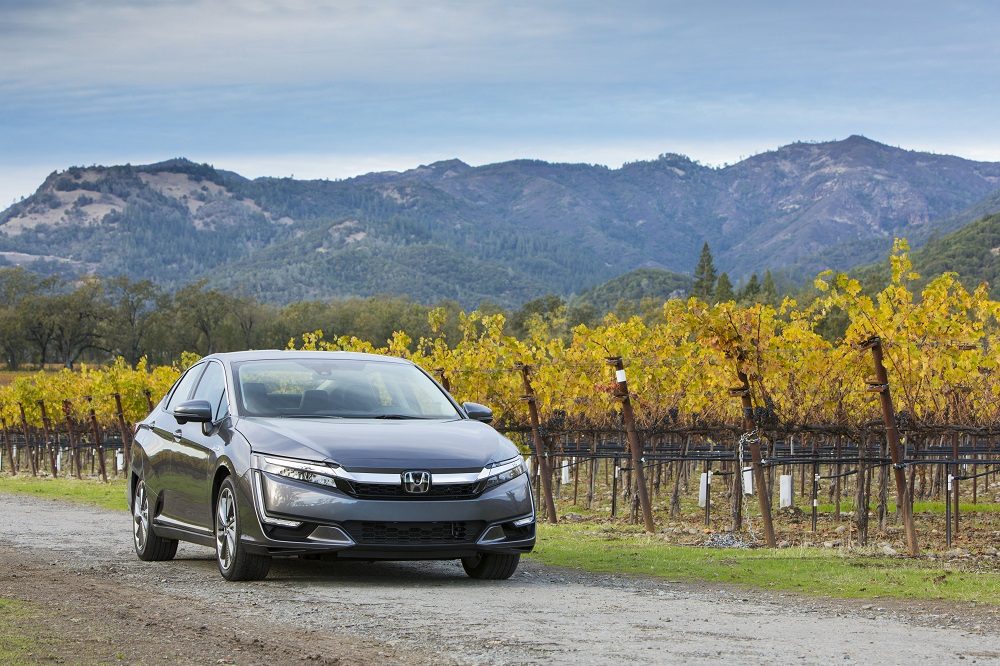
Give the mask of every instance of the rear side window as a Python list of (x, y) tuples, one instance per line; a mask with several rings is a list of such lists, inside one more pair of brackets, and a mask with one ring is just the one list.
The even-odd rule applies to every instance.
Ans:
[(188, 370), (178, 382), (171, 396), (169, 401), (165, 407), (165, 411), (171, 411), (179, 404), (189, 399), (193, 389), (205, 368), (205, 364), (202, 363), (194, 366)]
[(225, 384), (225, 376), (223, 367), (218, 363), (207, 363), (207, 367), (199, 382), (192, 399), (208, 401), (212, 405), (213, 413), (213, 421), (218, 421), (227, 410)]

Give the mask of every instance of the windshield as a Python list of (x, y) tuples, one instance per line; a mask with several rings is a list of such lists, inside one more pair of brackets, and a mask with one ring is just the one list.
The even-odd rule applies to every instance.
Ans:
[(240, 413), (247, 416), (290, 417), (434, 419), (455, 418), (460, 414), (439, 387), (415, 366), (404, 363), (332, 359), (300, 359), (248, 361), (233, 364)]

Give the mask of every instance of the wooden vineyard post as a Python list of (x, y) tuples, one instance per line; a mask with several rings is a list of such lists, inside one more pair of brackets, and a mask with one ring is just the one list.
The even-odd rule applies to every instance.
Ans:
[(738, 449), (740, 445), (738, 437), (734, 442), (734, 454), (731, 487), (731, 513), (732, 517), (731, 532), (735, 534), (741, 531), (742, 525), (743, 490), (742, 481), (742, 470), (739, 461)]
[(25, 444), (25, 449), (29, 459), (29, 463), (32, 471), (32, 476), (37, 476), (38, 473), (37, 464), (34, 448), (30, 443), (29, 427), (27, 422), (26, 415), (23, 403), (18, 403), (20, 413), (21, 421)]
[(2, 423), (4, 442), (9, 464), (9, 471), (12, 476), (17, 475), (16, 461), (13, 452), (13, 445), (5, 417), (0, 417), (0, 423)]
[(867, 454), (867, 437), (860, 437), (858, 448), (858, 467), (855, 503), (855, 520), (858, 532), (859, 545), (867, 545), (868, 535), (868, 508), (869, 500)]
[(704, 525), (707, 527), (711, 527), (711, 479), (712, 473), (710, 461), (706, 460), (704, 463), (705, 489)]
[(530, 380), (530, 367), (524, 364), (519, 364), (525, 394), (521, 399), (527, 403), (535, 452), (536, 466), (540, 480), (543, 498), (549, 523), (554, 524), (558, 522), (552, 491), (551, 476), (540, 429), (540, 424), (535, 395)]
[(611, 482), (611, 518), (617, 518), (617, 506), (618, 486), (619, 472), (620, 468), (618, 455), (616, 452), (613, 459), (614, 467)]
[(99, 471), (102, 481), (107, 483), (108, 479), (107, 476), (104, 449), (99, 426), (93, 404), (92, 396), (85, 396), (89, 406), (89, 416), (91, 424), (91, 431), (94, 445), (98, 456), (99, 464)]
[(58, 442), (51, 439), (51, 431), (50, 424), (45, 405), (44, 400), (38, 400), (37, 402), (40, 412), (41, 419), (44, 438), (49, 451), (52, 476), (54, 478), (58, 477), (58, 467), (57, 463), (58, 447)]
[[(771, 513), (770, 492), (767, 485), (764, 471), (757, 425), (754, 419), (748, 376), (741, 370), (737, 370), (737, 376), (742, 386), (732, 391), (741, 397), (744, 422), (744, 427), (748, 433), (754, 433), (748, 440), (751, 456), (752, 472), (763, 523), (765, 536), (765, 542), (768, 547), (776, 547), (776, 541)], [(735, 473), (742, 475), (742, 469), (736, 469)]]
[(438, 368), (436, 371), (438, 375), (441, 386), (450, 394), (451, 390), (450, 382), (447, 376), (444, 368)]
[(598, 471), (597, 445), (598, 437), (596, 431), (591, 434), (591, 452), (592, 456), (589, 462), (588, 486), (587, 497), (587, 510), (591, 509), (596, 495), (596, 479)]
[(816, 533), (818, 524), (818, 508), (819, 484), (821, 476), (820, 472), (816, 438), (812, 438), (812, 475), (813, 479), (812, 483), (811, 504), (811, 532)]
[(834, 486), (835, 494), (835, 522), (841, 522), (841, 516), (842, 476), (841, 454), (843, 435), (837, 435), (835, 450), (835, 457), (837, 460), (835, 472), (835, 482)]
[(73, 461), (75, 465), (75, 474), (78, 479), (82, 478), (82, 458), (80, 451), (79, 443), (76, 438), (76, 434), (74, 430), (73, 423), (72, 405), (70, 400), (66, 399), (62, 402), (66, 424), (69, 446), (73, 453)]
[(883, 416), (886, 438), (894, 473), (897, 495), (897, 507), (902, 507), (902, 513), (907, 540), (909, 555), (914, 558), (920, 554), (913, 519), (912, 505), (909, 500), (906, 476), (900, 450), (900, 439), (896, 424), (895, 414), (889, 388), (887, 371), (884, 365), (882, 340), (877, 336), (873, 336), (862, 345), (862, 349), (871, 349), (875, 374), (875, 381), (869, 383), (869, 390), (878, 393)]
[[(888, 471), (885, 465), (879, 466), (879, 493), (876, 514), (879, 520), (879, 531), (884, 532), (887, 526), (888, 512)], [(884, 461), (885, 456), (887, 452), (888, 444), (883, 441), (880, 456)], [(898, 505), (896, 510), (899, 511)]]
[(633, 490), (638, 493), (639, 504), (642, 512), (645, 530), (651, 533), (656, 531), (643, 466), (642, 446), (636, 429), (634, 411), (632, 406), (625, 372), (622, 359), (618, 357), (611, 357), (606, 360), (615, 370), (616, 389), (615, 396), (622, 404), (622, 413), (631, 455), (631, 466), (634, 477)]
[[(978, 504), (978, 465), (974, 462), (972, 472), (973, 478), (972, 501), (973, 505)], [(971, 449), (973, 452), (972, 456), (973, 460), (978, 460), (979, 456), (977, 451), (978, 447), (978, 439), (977, 442), (971, 445)], [(969, 439), (967, 436), (967, 446), (969, 446)], [(912, 489), (912, 480), (910, 486)]]
[(113, 397), (115, 401), (116, 411), (116, 416), (122, 444), (122, 452), (124, 469), (128, 469), (130, 465), (131, 447), (131, 433), (127, 425), (124, 415), (120, 393), (114, 393)]
[[(684, 463), (680, 461), (675, 461), (670, 464), (678, 471), (674, 477), (674, 482), (671, 496), (670, 511), (671, 518), (677, 518), (681, 516), (680, 487), (682, 476), (680, 469)], [(687, 457), (691, 441), (691, 434), (685, 438), (681, 454), (682, 459)]]
[(961, 472), (959, 461), (960, 454), (959, 447), (959, 435), (957, 432), (952, 434), (952, 455), (954, 460), (953, 471), (949, 478), (949, 491), (953, 493), (952, 503), (954, 508), (953, 515), (954, 523), (953, 532), (956, 536), (959, 532), (960, 520), (960, 513), (959, 506), (960, 496), (959, 477)]
[(576, 506), (578, 500), (579, 478), (579, 474), (580, 466), (578, 457), (573, 457), (573, 505)]

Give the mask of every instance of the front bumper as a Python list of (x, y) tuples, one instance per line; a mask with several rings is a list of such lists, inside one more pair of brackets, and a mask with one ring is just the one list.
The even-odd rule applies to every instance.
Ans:
[(471, 499), (387, 500), (357, 498), (338, 489), (302, 482), (251, 468), (244, 479), (249, 510), (256, 515), (256, 521), (244, 521), (243, 541), (248, 550), (275, 555), (330, 553), (342, 558), (371, 559), (454, 559), (488, 552), (513, 554), (531, 552), (535, 542), (534, 505), (528, 475), (523, 475)]

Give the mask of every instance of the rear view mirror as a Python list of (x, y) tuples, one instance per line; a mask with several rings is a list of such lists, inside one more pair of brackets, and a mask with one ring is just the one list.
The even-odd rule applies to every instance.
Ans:
[(173, 415), (179, 424), (184, 424), (188, 422), (206, 423), (212, 421), (212, 406), (207, 400), (191, 400), (178, 404), (173, 411)]
[(463, 407), (470, 419), (476, 420), (485, 423), (491, 423), (493, 419), (493, 414), (491, 409), (483, 405), (472, 402), (464, 402)]

